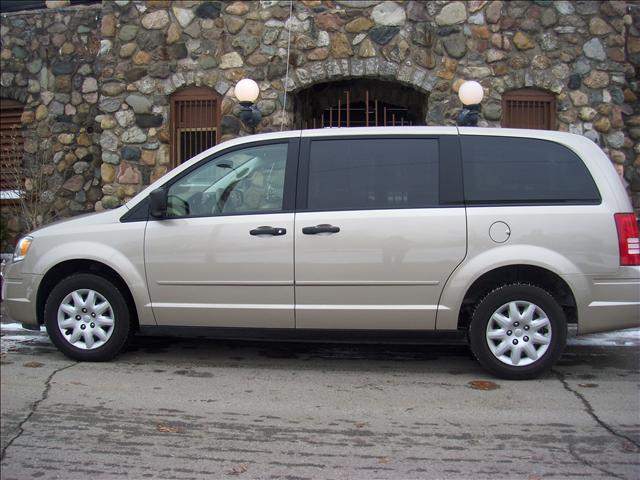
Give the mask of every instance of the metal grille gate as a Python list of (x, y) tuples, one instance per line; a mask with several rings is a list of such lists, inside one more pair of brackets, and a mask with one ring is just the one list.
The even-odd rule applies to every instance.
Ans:
[(408, 118), (408, 109), (379, 101), (377, 98), (371, 98), (369, 90), (364, 90), (365, 98), (364, 102), (351, 102), (351, 91), (345, 90), (342, 97), (338, 97), (336, 105), (323, 110), (319, 116), (312, 118), (312, 128), (338, 127), (379, 126), (398, 126), (413, 125), (413, 121)]
[(384, 126), (404, 126), (424, 124), (427, 96), (407, 86), (391, 82), (368, 79), (355, 81), (351, 80), (324, 83), (315, 85), (296, 94), (294, 104), (295, 127), (304, 129), (313, 128)]

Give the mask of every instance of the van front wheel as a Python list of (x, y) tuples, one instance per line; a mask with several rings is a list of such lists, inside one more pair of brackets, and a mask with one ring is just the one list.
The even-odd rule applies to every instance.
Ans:
[(491, 292), (478, 303), (473, 314), (469, 333), (472, 351), (480, 363), (488, 370), (499, 377), (509, 379), (527, 379), (534, 378), (550, 368), (560, 356), (566, 344), (567, 330), (566, 318), (561, 307), (551, 295), (543, 289), (532, 285), (516, 283), (499, 287)]
[(105, 278), (92, 274), (81, 273), (72, 275), (64, 279), (53, 288), (45, 304), (45, 325), (50, 338), (59, 350), (68, 357), (80, 361), (104, 361), (112, 359), (123, 349), (129, 337), (130, 317), (126, 301), (118, 287)]

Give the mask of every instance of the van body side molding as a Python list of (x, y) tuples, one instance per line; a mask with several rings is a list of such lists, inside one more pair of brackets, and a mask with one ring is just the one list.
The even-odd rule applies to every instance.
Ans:
[(252, 340), (267, 341), (297, 342), (302, 341), (314, 343), (353, 343), (392, 344), (466, 344), (466, 332), (462, 330), (435, 331), (431, 330), (406, 330), (312, 329), (253, 328), (213, 327), (155, 326), (141, 325), (140, 330), (141, 335), (179, 337), (184, 338), (198, 338)]

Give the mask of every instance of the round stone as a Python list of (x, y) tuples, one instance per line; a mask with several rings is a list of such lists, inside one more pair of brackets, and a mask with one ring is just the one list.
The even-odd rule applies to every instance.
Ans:
[(604, 88), (604, 87), (608, 86), (610, 79), (608, 74), (604, 71), (594, 70), (584, 79), (584, 84), (588, 87), (594, 89)]
[(133, 124), (135, 120), (135, 113), (131, 110), (125, 110), (121, 111), (116, 111), (115, 116), (116, 120), (121, 127), (127, 127)]
[(195, 13), (199, 18), (210, 19), (214, 19), (220, 17), (221, 6), (220, 2), (202, 2), (197, 8)]
[(83, 81), (82, 88), (82, 93), (87, 93), (96, 92), (98, 89), (97, 81), (96, 79), (92, 77), (88, 77)]
[(120, 160), (119, 156), (115, 153), (113, 152), (106, 151), (102, 152), (102, 161), (105, 162), (109, 164), (118, 164)]
[(486, 11), (486, 16), (487, 22), (493, 24), (497, 23), (501, 17), (502, 13), (502, 9), (504, 4), (502, 1), (493, 1), (487, 6)]
[(624, 146), (625, 140), (624, 134), (619, 131), (618, 132), (614, 132), (607, 135), (605, 137), (607, 145), (612, 148), (618, 149)]
[(100, 122), (100, 127), (105, 130), (112, 129), (113, 127), (114, 129), (117, 124), (115, 120), (112, 116), (106, 115), (104, 115)]
[(128, 129), (122, 134), (120, 138), (123, 143), (143, 143), (147, 140), (147, 136), (138, 126), (133, 126)]
[(102, 85), (102, 92), (106, 95), (111, 96), (115, 96), (121, 94), (125, 89), (125, 84), (117, 82), (109, 82)]
[(584, 121), (589, 121), (589, 122), (593, 120), (597, 114), (596, 110), (590, 107), (584, 107), (580, 109), (579, 114), (580, 119)]
[(566, 0), (562, 0), (560, 1), (556, 1), (552, 2), (554, 7), (557, 9), (560, 14), (565, 15), (570, 15), (574, 13), (575, 11), (574, 5), (570, 1)]
[(586, 57), (597, 60), (602, 61), (606, 60), (606, 53), (602, 44), (599, 39), (594, 38), (584, 43), (583, 47), (583, 51)]
[(243, 66), (243, 61), (241, 56), (236, 52), (232, 52), (222, 56), (220, 61), (219, 68), (222, 69), (238, 68)]
[(456, 34), (445, 37), (442, 41), (442, 44), (449, 55), (454, 58), (462, 58), (467, 51), (466, 42), (466, 37), (461, 33)]
[(151, 62), (151, 58), (152, 58), (150, 54), (144, 51), (138, 51), (133, 57), (133, 63), (136, 65), (147, 65)]
[(363, 17), (359, 17), (349, 22), (345, 27), (345, 31), (349, 33), (358, 33), (362, 32), (367, 31), (374, 26), (373, 22), (367, 18)]
[(118, 145), (118, 138), (115, 134), (110, 131), (106, 131), (101, 134), (99, 144), (105, 150), (116, 152)]
[(531, 38), (526, 34), (520, 31), (518, 31), (514, 37), (513, 42), (519, 50), (525, 50), (534, 48), (535, 44)]
[(369, 35), (372, 41), (381, 45), (385, 45), (393, 38), (398, 34), (400, 28), (396, 27), (383, 26), (381, 27), (376, 27), (370, 30)]
[[(399, 26), (404, 24), (406, 20), (406, 15), (404, 7), (393, 1), (385, 1), (375, 7), (372, 11), (371, 18), (376, 24), (386, 26)], [(463, 4), (462, 7), (462, 13), (463, 17), (462, 22), (466, 17), (466, 11)], [(455, 7), (456, 14), (460, 13), (459, 7)], [(449, 19), (449, 16), (456, 15), (452, 13), (451, 15), (445, 14)], [(461, 23), (456, 20), (452, 23)], [(460, 4), (462, 2), (454, 2)]]
[[(104, 196), (101, 201), (101, 205), (106, 209), (112, 209), (116, 208), (120, 206), (120, 201), (117, 197), (111, 196)], [(103, 180), (107, 183), (112, 183), (114, 179), (113, 175), (108, 182), (103, 175)]]
[(151, 101), (146, 97), (142, 95), (138, 94), (131, 94), (125, 98), (125, 102), (131, 107), (136, 114), (147, 113), (151, 113), (151, 109), (152, 105)]
[(37, 108), (35, 114), (35, 119), (39, 121), (45, 119), (48, 115), (48, 108), (44, 105), (40, 104)]
[(237, 1), (226, 7), (225, 12), (234, 15), (240, 16), (244, 15), (249, 11), (249, 7), (246, 2), (242, 1)]
[(123, 159), (130, 161), (136, 161), (140, 159), (141, 153), (140, 149), (137, 147), (126, 146), (121, 149), (121, 155)]
[(120, 28), (118, 35), (118, 38), (124, 42), (128, 42), (134, 39), (138, 33), (139, 27), (131, 24), (127, 24)]
[(65, 145), (69, 145), (73, 143), (75, 136), (72, 134), (63, 133), (63, 134), (58, 135), (58, 140), (61, 144)]
[(549, 68), (551, 64), (551, 60), (547, 57), (543, 55), (536, 55), (532, 60), (531, 65), (533, 68), (542, 70), (545, 69)]
[(482, 106), (482, 114), (486, 120), (497, 121), (501, 119), (502, 110), (501, 109), (501, 104), (497, 102), (490, 102)]
[(589, 22), (589, 30), (591, 34), (599, 36), (605, 35), (611, 32), (612, 28), (606, 21), (601, 18), (597, 17), (592, 17)]
[(181, 8), (178, 6), (174, 5), (172, 8), (174, 15), (178, 21), (181, 27), (185, 28), (189, 25), (195, 16), (194, 12), (190, 9), (186, 8)]
[(463, 23), (467, 18), (467, 14), (464, 2), (456, 1), (447, 4), (443, 7), (440, 13), (436, 16), (436, 23), (441, 26), (451, 25)]
[(558, 17), (555, 10), (551, 8), (545, 8), (541, 16), (541, 23), (543, 27), (547, 28), (551, 27), (557, 23)]
[(122, 58), (128, 58), (132, 56), (135, 52), (137, 50), (137, 46), (135, 42), (131, 42), (125, 44), (121, 46), (119, 52), (119, 56)]
[(142, 19), (142, 24), (145, 28), (153, 30), (160, 29), (164, 28), (169, 22), (169, 18), (168, 14), (166, 10), (158, 10), (145, 15)]

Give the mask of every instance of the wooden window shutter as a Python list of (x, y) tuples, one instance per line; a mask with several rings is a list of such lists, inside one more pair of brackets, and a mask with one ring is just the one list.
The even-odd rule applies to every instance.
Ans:
[(22, 163), (24, 138), (23, 140), (21, 118), (24, 108), (23, 104), (17, 101), (8, 99), (0, 99), (0, 190), (17, 190), (21, 188), (19, 181), (20, 174), (19, 173)]
[(543, 91), (532, 89), (522, 89), (506, 92), (502, 98), (502, 127), (513, 128), (521, 128), (551, 130), (555, 130), (555, 98), (553, 95)]
[(171, 167), (177, 166), (201, 152), (216, 145), (219, 140), (220, 98), (215, 92), (210, 89), (202, 87), (192, 87), (180, 91), (172, 95), (170, 104), (171, 138)]

